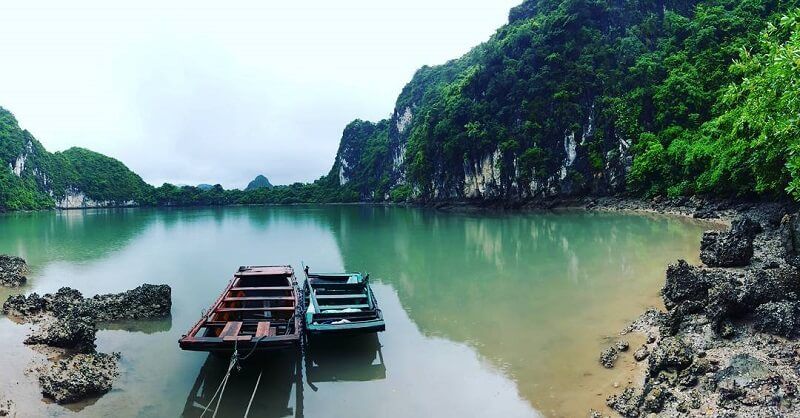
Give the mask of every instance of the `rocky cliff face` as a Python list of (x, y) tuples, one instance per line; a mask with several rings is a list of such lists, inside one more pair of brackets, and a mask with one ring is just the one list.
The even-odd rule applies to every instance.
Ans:
[[(591, 78), (577, 91), (557, 91), (555, 87), (537, 88), (528, 79), (544, 84), (550, 80), (539, 80), (546, 67), (539, 60), (531, 38), (552, 36), (535, 26), (561, 2), (527, 1), (510, 12), (509, 25), (500, 29), (495, 36), (463, 57), (440, 66), (421, 68), (400, 94), (390, 119), (375, 123), (356, 121), (345, 129), (330, 178), (337, 180), (340, 186), (354, 190), (362, 200), (412, 199), (417, 200), (518, 200), (589, 194), (605, 195), (624, 192), (626, 176), (632, 166), (631, 139), (618, 130), (605, 93)], [(575, 27), (596, 30), (601, 42), (610, 42), (623, 34), (629, 18), (624, 17), (624, 8), (584, 12), (577, 5), (574, 13)], [(547, 60), (582, 40), (577, 36), (548, 40), (553, 51)], [(651, 18), (663, 12), (657, 6), (640, 6), (639, 16)], [(570, 85), (565, 75), (555, 73), (556, 82)], [(517, 63), (528, 59), (528, 69)], [(574, 97), (560, 104), (567, 95)], [(513, 70), (518, 73), (500, 77)]]

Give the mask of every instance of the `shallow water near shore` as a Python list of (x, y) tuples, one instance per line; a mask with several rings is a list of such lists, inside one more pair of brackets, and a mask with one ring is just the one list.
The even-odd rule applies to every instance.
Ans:
[[(301, 261), (319, 271), (346, 270), (368, 272), (388, 325), (385, 333), (342, 341), (323, 341), (308, 348), (305, 353), (285, 353), (264, 358), (231, 378), (217, 416), (243, 416), (260, 370), (264, 370), (250, 416), (369, 417), (430, 416), (586, 416), (589, 408), (602, 408), (608, 391), (634, 377), (637, 366), (627, 353), (612, 371), (599, 367), (598, 353), (616, 339), (617, 332), (649, 306), (657, 306), (667, 264), (681, 257), (696, 263), (701, 233), (710, 225), (683, 218), (654, 215), (584, 212), (497, 214), (453, 214), (415, 208), (370, 206), (297, 206), (293, 207), (242, 207), (192, 210), (120, 209), (0, 215), (0, 252), (25, 257), (32, 269), (26, 288), (0, 290), (0, 300), (16, 292), (52, 292), (65, 285), (77, 288), (87, 296), (130, 289), (143, 283), (168, 284), (173, 288), (172, 316), (168, 320), (103, 324), (97, 338), (98, 351), (122, 353), (121, 375), (110, 394), (69, 408), (42, 401), (34, 376), (25, 370), (44, 356), (21, 343), (28, 328), (0, 316), (0, 393), (15, 401), (20, 416), (57, 416), (77, 413), (88, 416), (200, 416), (223, 376), (227, 362), (201, 353), (181, 352), (176, 343), (220, 292), (240, 264), (293, 264), (301, 280)], [(635, 350), (636, 336), (628, 336)]]

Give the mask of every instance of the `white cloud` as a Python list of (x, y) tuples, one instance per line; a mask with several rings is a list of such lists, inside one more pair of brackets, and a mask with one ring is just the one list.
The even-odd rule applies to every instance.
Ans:
[(0, 6), (0, 106), (6, 107), (51, 151), (80, 145), (118, 158), (153, 184), (219, 182), (228, 187), (240, 187), (260, 172), (277, 184), (313, 180), (329, 171), (343, 127), (354, 118), (377, 120), (391, 114), (396, 96), (418, 68), (455, 58), (486, 39), (506, 20), (508, 9), (521, 0), (329, 0), (208, 2), (204, 1), (69, 2), (36, 0)]

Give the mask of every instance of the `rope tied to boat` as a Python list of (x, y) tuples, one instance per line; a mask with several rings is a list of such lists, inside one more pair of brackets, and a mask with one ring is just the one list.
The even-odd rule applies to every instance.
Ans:
[(201, 418), (208, 412), (209, 407), (213, 404), (215, 399), (217, 401), (211, 418), (216, 418), (218, 412), (220, 403), (232, 371), (235, 367), (238, 371), (242, 370), (239, 364), (238, 347), (238, 341), (234, 341), (234, 351), (231, 357), (226, 373), (208, 404), (201, 415)]

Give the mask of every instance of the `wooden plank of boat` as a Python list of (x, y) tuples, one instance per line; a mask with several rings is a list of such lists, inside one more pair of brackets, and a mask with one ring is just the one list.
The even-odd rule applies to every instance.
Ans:
[(276, 335), (276, 329), (270, 326), (270, 322), (266, 321), (262, 321), (258, 323), (257, 328), (255, 335), (255, 338), (261, 338), (267, 336), (272, 336)]
[(237, 312), (242, 311), (240, 312), (261, 311), (294, 311), (296, 308), (293, 306), (289, 307), (255, 307), (239, 308), (235, 307), (229, 308), (219, 308), (214, 311), (216, 312)]
[(235, 273), (235, 277), (260, 276), (270, 276), (289, 275), (294, 274), (290, 267), (284, 266), (259, 266), (257, 267), (244, 267), (243, 270), (241, 269)]
[(323, 294), (321, 295), (317, 293), (316, 298), (320, 300), (333, 299), (348, 299), (361, 298), (365, 298), (368, 296), (362, 293), (360, 294), (335, 294), (331, 295)]
[(255, 297), (227, 297), (223, 300), (226, 302), (241, 301), (261, 301), (284, 300), (294, 300), (294, 297), (290, 296), (259, 296)]
[(226, 324), (222, 331), (220, 335), (223, 341), (229, 342), (232, 341), (249, 341), (251, 338), (251, 336), (240, 336), (239, 334), (242, 326), (242, 322), (238, 321), (231, 321)]
[(318, 306), (323, 310), (323, 312), (327, 310), (333, 310), (356, 309), (365, 309), (369, 308), (369, 304), (354, 304), (352, 305), (322, 305)]
[(281, 290), (285, 291), (287, 290), (291, 290), (294, 288), (291, 286), (271, 286), (269, 287), (233, 287), (229, 290), (234, 291), (276, 291)]

